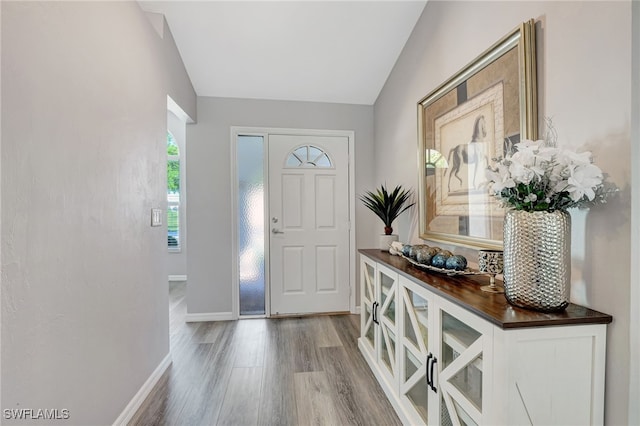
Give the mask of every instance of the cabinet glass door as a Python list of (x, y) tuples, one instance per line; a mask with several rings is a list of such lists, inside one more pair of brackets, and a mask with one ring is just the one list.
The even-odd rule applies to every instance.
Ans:
[(426, 362), (429, 351), (428, 338), (428, 325), (429, 303), (428, 299), (424, 293), (412, 283), (401, 279), (400, 289), (402, 300), (402, 317), (401, 328), (402, 342), (400, 386), (400, 396), (404, 405), (412, 409), (411, 415), (411, 424), (428, 423), (428, 388), (426, 380), (427, 371)]
[(376, 316), (380, 324), (380, 348), (379, 359), (382, 361), (383, 371), (392, 381), (396, 376), (397, 364), (397, 326), (396, 294), (397, 288), (397, 275), (386, 268), (378, 267), (378, 280), (380, 293), (378, 310)]
[(371, 304), (365, 304), (364, 309), (362, 321), (364, 325), (363, 327), (363, 331), (362, 335), (367, 343), (373, 348), (375, 347), (375, 332), (372, 312), (372, 308)]
[(389, 274), (382, 269), (379, 274), (381, 294), (380, 297), (380, 313), (383, 318), (391, 327), (395, 327), (396, 321), (396, 299), (395, 295), (396, 287), (396, 279), (393, 274)]
[(361, 292), (361, 304), (362, 308), (361, 321), (361, 335), (366, 343), (370, 346), (370, 350), (373, 351), (375, 347), (375, 331), (373, 318), (373, 303), (375, 300), (375, 279), (376, 275), (375, 270), (375, 264), (369, 263), (368, 259), (362, 258), (361, 267), (361, 279), (362, 283)]
[(441, 330), (439, 366), (440, 373), (438, 379), (441, 397), (441, 424), (466, 425), (474, 425), (481, 424), (483, 400), (483, 344), (486, 339), (485, 335), (447, 312), (443, 310), (441, 314), (440, 328)]

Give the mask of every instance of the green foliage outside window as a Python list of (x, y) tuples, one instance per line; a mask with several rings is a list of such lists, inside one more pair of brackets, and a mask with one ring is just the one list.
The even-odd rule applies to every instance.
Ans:
[(167, 168), (168, 192), (178, 192), (180, 188), (180, 165), (179, 160), (169, 160), (167, 163)]
[[(168, 191), (171, 192), (178, 192), (180, 188), (180, 165), (179, 160), (170, 159), (167, 164), (167, 169)], [(179, 150), (176, 141), (171, 133), (167, 132), (167, 156), (179, 156)]]
[(167, 225), (168, 231), (173, 231), (177, 232), (179, 227), (179, 221), (178, 212), (177, 208), (175, 209), (169, 209), (167, 212)]
[(179, 210), (180, 174), (180, 153), (175, 139), (171, 133), (167, 131), (167, 153), (168, 157), (167, 166), (167, 187), (169, 206), (167, 213), (168, 248), (179, 248)]

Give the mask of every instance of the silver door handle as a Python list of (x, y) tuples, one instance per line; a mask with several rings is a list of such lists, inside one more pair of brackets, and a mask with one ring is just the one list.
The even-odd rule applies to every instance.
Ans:
[(276, 228), (272, 228), (272, 233), (275, 234), (284, 234), (284, 232)]

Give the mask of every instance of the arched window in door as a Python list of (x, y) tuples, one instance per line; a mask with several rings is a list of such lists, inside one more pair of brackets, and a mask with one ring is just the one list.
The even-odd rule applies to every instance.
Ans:
[(286, 168), (310, 167), (327, 168), (333, 168), (333, 164), (328, 154), (321, 148), (311, 145), (302, 145), (297, 147), (288, 154), (286, 161)]

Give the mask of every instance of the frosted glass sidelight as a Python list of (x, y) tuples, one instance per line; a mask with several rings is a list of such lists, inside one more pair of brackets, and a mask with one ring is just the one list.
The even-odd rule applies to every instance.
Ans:
[(238, 271), (240, 291), (240, 315), (265, 315), (265, 269), (264, 200), (264, 140), (262, 136), (238, 136), (237, 143), (238, 213)]

